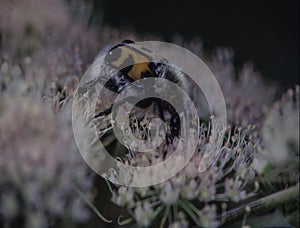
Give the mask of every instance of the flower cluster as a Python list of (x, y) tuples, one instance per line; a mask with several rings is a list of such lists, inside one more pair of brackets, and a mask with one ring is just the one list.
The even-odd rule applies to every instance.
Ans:
[[(112, 196), (112, 201), (118, 205), (127, 207), (131, 213), (136, 223), (140, 226), (148, 226), (159, 219), (162, 226), (167, 223), (172, 227), (180, 226), (187, 227), (192, 224), (207, 227), (216, 227), (226, 220), (226, 203), (229, 201), (237, 203), (254, 195), (259, 187), (253, 183), (249, 184), (255, 175), (252, 162), (255, 151), (255, 146), (251, 141), (251, 135), (252, 127), (242, 130), (241, 128), (231, 129), (223, 129), (223, 134), (216, 134), (220, 137), (225, 134), (226, 136), (223, 145), (217, 151), (215, 159), (206, 171), (198, 173), (199, 165), (206, 149), (211, 148), (209, 137), (213, 137), (206, 132), (203, 124), (201, 134), (203, 136), (199, 140), (197, 151), (185, 167), (175, 176), (164, 182), (150, 187), (134, 188), (124, 186), (115, 188), (111, 186)], [(161, 156), (141, 155), (137, 155), (129, 158), (124, 163), (135, 166), (147, 166), (158, 163), (162, 161)], [(123, 173), (125, 180), (133, 180), (132, 173)], [(166, 149), (167, 145), (160, 147), (159, 153), (164, 154), (170, 152)], [(156, 177), (146, 176), (142, 178), (152, 179)], [(223, 212), (223, 217), (216, 211)], [(248, 187), (247, 191), (245, 188), (246, 184)]]
[[(23, 71), (20, 65), (3, 62), (0, 66), (1, 89), (0, 94), (0, 170), (1, 174), (0, 185), (0, 225), (32, 227), (45, 227), (51, 224), (60, 226), (68, 220), (75, 222), (85, 222), (89, 217), (89, 212), (84, 201), (75, 190), (88, 194), (91, 193), (94, 178), (78, 152), (72, 131), (70, 102), (66, 102), (56, 115), (54, 109), (56, 101), (56, 97), (51, 98), (48, 93), (47, 100), (52, 102), (43, 101), (41, 95), (45, 93), (44, 88), (45, 83), (41, 77), (39, 81), (32, 81), (29, 69)], [(24, 64), (29, 64), (27, 59)]]
[(263, 125), (261, 133), (262, 136), (259, 145), (259, 153), (254, 162), (256, 169), (260, 174), (265, 175), (272, 179), (277, 178), (282, 174), (288, 175), (288, 182), (295, 182), (299, 181), (299, 86), (296, 86), (295, 89), (290, 89), (284, 94), (280, 100), (274, 103), (263, 122)]
[[(74, 45), (76, 44), (80, 44), (80, 48), (85, 48), (85, 51), (89, 51), (92, 43), (95, 43), (96, 39), (95, 38), (96, 30), (88, 28), (88, 21), (91, 15), (91, 5), (81, 1), (70, 3), (66, 1), (54, 0), (55, 1), (48, 0), (41, 2), (33, 0), (21, 0), (14, 2), (7, 2), (3, 4), (0, 10), (0, 30), (2, 35), (0, 44), (2, 48), (1, 52), (6, 56), (11, 55), (15, 57), (27, 55), (52, 46), (53, 45), (60, 45), (62, 42)], [(16, 53), (11, 53), (13, 51)]]
[[(273, 147), (286, 150), (285, 145), (289, 148), (287, 154), (293, 153), (297, 161), (298, 136), (297, 125), (291, 127), (291, 123), (297, 123), (297, 116), (299, 104), (299, 91), (298, 86), (294, 92), (290, 91), (281, 102), (270, 109), (275, 96), (276, 88), (266, 84), (258, 73), (254, 71), (252, 64), (246, 64), (236, 78), (235, 70), (233, 66), (233, 55), (231, 51), (226, 49), (219, 49), (214, 57), (207, 62), (214, 72), (224, 94), (227, 107), (228, 121), (232, 126), (221, 128), (217, 126), (211, 126), (208, 116), (209, 110), (204, 96), (192, 86), (193, 92), (193, 98), (204, 124), (199, 128), (200, 136), (197, 140), (197, 151), (183, 169), (173, 177), (162, 183), (149, 187), (132, 188), (132, 187), (109, 185), (112, 195), (112, 202), (122, 207), (127, 208), (131, 217), (119, 224), (136, 223), (140, 226), (148, 226), (160, 223), (161, 227), (167, 225), (171, 227), (188, 227), (194, 225), (205, 227), (216, 227), (246, 213), (243, 209), (237, 210), (246, 206), (253, 196), (261, 197), (259, 180), (263, 182), (261, 178), (262, 157), (267, 157), (267, 151), (272, 151)], [(183, 154), (173, 155), (174, 150), (182, 144), (175, 140), (171, 145), (157, 140), (149, 141), (152, 145), (159, 145), (156, 150), (148, 153), (136, 153), (147, 146), (148, 141), (141, 145), (134, 142), (127, 144), (121, 155), (120, 150), (112, 152), (118, 155), (118, 161), (132, 167), (149, 167), (160, 163), (172, 156), (174, 160), (174, 167), (181, 165), (185, 159)], [(172, 167), (164, 166), (163, 173), (147, 173), (143, 176), (138, 173), (129, 171), (121, 165), (116, 169), (105, 174), (115, 183), (118, 177), (124, 180), (125, 185), (131, 185), (136, 186), (137, 180), (143, 180), (147, 183), (158, 179), (158, 175), (167, 175), (173, 172)], [(134, 117), (130, 117), (131, 126), (135, 137), (140, 138), (149, 138), (150, 125), (140, 125)], [(98, 128), (101, 137), (107, 132), (103, 124), (108, 124), (104, 116), (99, 122), (102, 127)], [(195, 49), (202, 55), (201, 43), (194, 41), (193, 45), (184, 44)], [(136, 115), (140, 114), (144, 117), (143, 121), (149, 122), (154, 116), (137, 111)], [(291, 169), (286, 174), (290, 177), (299, 175), (297, 170)], [(273, 141), (277, 138), (282, 139), (282, 147), (277, 146)], [(151, 131), (151, 135), (160, 139), (160, 131), (155, 132)], [(126, 108), (117, 112), (122, 117), (126, 116)], [(286, 138), (281, 136), (282, 128), (289, 132)], [(266, 128), (272, 126), (271, 136), (266, 135)], [(118, 123), (122, 129), (122, 123), (128, 121), (120, 118)], [(101, 138), (108, 144), (112, 142), (105, 139)], [(206, 94), (206, 96), (214, 96), (214, 94)], [(186, 147), (179, 149), (184, 152)], [(268, 152), (277, 158), (276, 154)], [(124, 138), (129, 137), (125, 133)]]
[[(234, 125), (246, 127), (250, 123), (254, 125), (259, 129), (261, 126), (261, 119), (265, 116), (266, 112), (274, 100), (276, 91), (277, 91), (276, 86), (271, 84), (270, 82), (265, 82), (259, 72), (255, 71), (253, 64), (249, 63), (244, 64), (243, 68), (238, 72), (233, 63), (234, 55), (232, 50), (224, 48), (218, 48), (212, 57), (202, 56), (205, 62), (213, 72), (222, 90), (226, 104), (228, 121)], [(206, 98), (198, 88), (193, 86), (193, 97), (200, 114), (203, 117), (210, 113)], [(207, 96), (214, 96), (214, 94), (204, 94)], [(202, 54), (198, 49), (197, 53)]]
[[(253, 126), (221, 128), (201, 125), (197, 151), (185, 167), (173, 177), (162, 183), (153, 186), (136, 188), (121, 186), (109, 186), (112, 193), (112, 202), (127, 209), (132, 217), (119, 224), (126, 224), (133, 221), (140, 226), (149, 226), (155, 224), (172, 227), (187, 227), (194, 225), (205, 227), (216, 227), (246, 213), (244, 207), (250, 213), (252, 204), (258, 209), (268, 207), (265, 205), (272, 205), (271, 201), (278, 200), (276, 196), (263, 198), (258, 201), (249, 204), (244, 202), (251, 201), (252, 196), (261, 197), (261, 191), (271, 192), (293, 186), (286, 191), (287, 196), (292, 190), (295, 198), (297, 194), (297, 188), (299, 181), (299, 85), (294, 90), (290, 89), (280, 100), (274, 103), (272, 107), (261, 121), (261, 128), (257, 129)], [(144, 167), (160, 163), (171, 154), (179, 144), (176, 142), (170, 145), (163, 143), (157, 149), (156, 153), (132, 153), (119, 160), (127, 165)], [(136, 173), (132, 173), (120, 166), (119, 173), (129, 186), (136, 178)], [(178, 156), (173, 165), (179, 165), (183, 158), (179, 155), (172, 156)], [(158, 177), (147, 174), (140, 179), (154, 179)], [(209, 167), (203, 172), (198, 171), (204, 160), (204, 167)], [(172, 172), (169, 167), (164, 169), (164, 173)], [(115, 173), (109, 173), (109, 177), (113, 180)], [(265, 190), (266, 186), (271, 186), (273, 191)], [(221, 140), (222, 145), (218, 147), (217, 142)], [(296, 210), (293, 205), (288, 210)], [(286, 163), (290, 166), (285, 167)], [(161, 175), (156, 173), (152, 175)]]

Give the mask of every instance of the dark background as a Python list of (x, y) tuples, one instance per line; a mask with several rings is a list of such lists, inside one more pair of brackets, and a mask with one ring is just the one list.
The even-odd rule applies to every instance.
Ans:
[(249, 60), (253, 62), (257, 70), (261, 72), (264, 76), (278, 82), (285, 88), (292, 86), (299, 82), (299, 2), (295, 0), (279, 1), (260, 1), (256, 0), (240, 1), (236, 0), (222, 1), (162, 1), (153, 0), (144, 2), (135, 0), (131, 1), (108, 0), (95, 3), (95, 9), (101, 8), (104, 13), (103, 23), (119, 28), (128, 28), (139, 33), (153, 34), (161, 36), (166, 41), (170, 41), (173, 36), (177, 34), (181, 35), (186, 39), (191, 39), (199, 36), (203, 42), (204, 50), (210, 51), (219, 46), (232, 47), (235, 52), (235, 65), (239, 68), (244, 62)]

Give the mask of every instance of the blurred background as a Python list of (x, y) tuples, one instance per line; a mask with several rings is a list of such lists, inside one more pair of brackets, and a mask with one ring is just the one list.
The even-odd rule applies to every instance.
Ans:
[(224, 1), (189, 1), (185, 2), (179, 1), (160, 1), (154, 0), (146, 3), (142, 3), (137, 0), (129, 1), (106, 0), (108, 1), (95, 1), (96, 9), (103, 9), (103, 23), (120, 28), (125, 27), (141, 33), (156, 34), (170, 42), (174, 35), (179, 34), (185, 39), (190, 39), (198, 37), (203, 41), (204, 50), (209, 51), (218, 46), (230, 47), (234, 50), (235, 56), (235, 64), (239, 67), (246, 61), (252, 61), (256, 67), (265, 77), (277, 80), (285, 87), (291, 86), (299, 81), (299, 1), (295, 0), (289, 0), (284, 2), (278, 1), (262, 1), (256, 0), (240, 1), (236, 0)]
[[(246, 61), (251, 61), (259, 72), (266, 78), (277, 81), (285, 88), (292, 86), (299, 81), (299, 0), (290, 0), (283, 2), (251, 0), (241, 2), (236, 0), (225, 1), (190, 1), (186, 2), (176, 1), (162, 1), (154, 0), (143, 3), (139, 1), (96, 0), (76, 1), (65, 0), (51, 2), (47, 1), (43, 4), (35, 3), (39, 1), (29, 0), (25, 5), (22, 0), (17, 5), (15, 1), (1, 0), (0, 21), (2, 50), (8, 47), (6, 43), (13, 36), (17, 36), (26, 43), (25, 39), (32, 38), (32, 33), (37, 33), (39, 39), (43, 40), (42, 45), (48, 44), (57, 40), (62, 36), (67, 40), (84, 39), (88, 42), (76, 40), (84, 44), (86, 51), (91, 47), (90, 42), (94, 46), (86, 56), (95, 56), (106, 43), (120, 41), (127, 38), (146, 39), (156, 39), (170, 42), (174, 41), (174, 37), (179, 37), (186, 42), (196, 38), (202, 41), (203, 49), (208, 55), (218, 47), (228, 47), (234, 50), (234, 64), (238, 70)], [(119, 31), (118, 37), (111, 38), (108, 33), (117, 33), (113, 30)], [(138, 37), (128, 37), (128, 32)], [(77, 34), (76, 38), (67, 38), (73, 35)], [(10, 42), (16, 47), (18, 42)], [(87, 61), (91, 61), (90, 57)]]

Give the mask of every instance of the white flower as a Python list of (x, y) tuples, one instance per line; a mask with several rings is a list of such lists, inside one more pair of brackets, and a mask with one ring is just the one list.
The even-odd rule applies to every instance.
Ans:
[(274, 165), (281, 166), (285, 165), (295, 159), (298, 160), (299, 158), (299, 86), (297, 86), (295, 90), (290, 90), (283, 96), (281, 100), (276, 102), (269, 113), (264, 122), (262, 133), (262, 150), (260, 151), (264, 158)]
[(179, 188), (172, 186), (172, 184), (168, 181), (162, 184), (162, 186), (160, 196), (160, 200), (167, 205), (171, 205), (175, 203), (178, 199), (179, 195)]
[(153, 214), (153, 210), (151, 204), (149, 202), (145, 202), (142, 206), (140, 205), (137, 206), (134, 212), (134, 216), (136, 221), (138, 224), (139, 225), (145, 227), (149, 226), (151, 223)]
[(118, 189), (118, 193), (117, 194), (113, 196), (112, 201), (118, 205), (121, 206), (125, 206), (127, 203), (132, 202), (133, 202), (133, 192), (132, 188), (123, 187), (123, 186)]

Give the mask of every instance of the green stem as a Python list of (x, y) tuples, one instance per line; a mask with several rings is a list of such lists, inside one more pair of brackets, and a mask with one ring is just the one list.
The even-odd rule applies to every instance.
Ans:
[[(272, 194), (257, 200), (251, 202), (247, 204), (233, 209), (226, 212), (220, 216), (218, 218), (225, 222), (234, 220), (239, 218), (243, 216), (247, 213), (257, 213), (269, 210), (275, 208), (281, 204), (299, 197), (299, 182), (297, 185), (290, 187), (289, 188)], [(247, 207), (249, 212), (245, 211)]]
[(74, 185), (74, 188), (76, 192), (90, 208), (99, 218), (108, 223), (111, 223), (112, 221), (113, 220), (109, 220), (104, 217), (95, 206), (87, 196), (80, 190), (76, 187)]
[(178, 206), (176, 202), (173, 206), (173, 217), (175, 221), (177, 218), (177, 210), (178, 212), (177, 206)]
[(118, 225), (123, 226), (121, 225), (126, 225), (132, 222), (133, 220), (133, 218), (129, 217), (131, 218), (125, 219), (125, 220), (121, 222), (120, 220), (122, 216), (119, 216), (118, 221)]
[(185, 200), (186, 205), (190, 207), (198, 216), (200, 215), (200, 211), (191, 203), (189, 201)]
[(151, 196), (149, 197), (141, 200), (138, 202), (144, 202), (149, 201), (147, 202), (151, 201), (153, 204), (153, 201), (158, 200), (158, 197), (156, 196)]
[(200, 225), (199, 220), (200, 219), (196, 217), (198, 216), (195, 216), (194, 212), (188, 207), (184, 201), (179, 201), (180, 206), (181, 206), (192, 219), (199, 227)]
[(162, 203), (156, 210), (153, 215), (153, 220), (159, 215), (164, 208), (164, 206)]
[(167, 217), (169, 213), (169, 205), (166, 209), (163, 217), (160, 224), (160, 228), (163, 228), (165, 224)]

